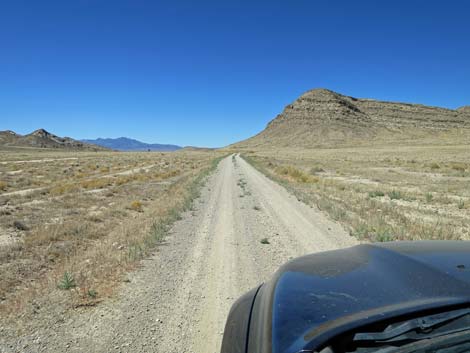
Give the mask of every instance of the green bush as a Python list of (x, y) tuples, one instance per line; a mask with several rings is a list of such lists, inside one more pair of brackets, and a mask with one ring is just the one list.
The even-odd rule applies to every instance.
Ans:
[(65, 290), (67, 290), (76, 287), (76, 283), (74, 278), (72, 274), (66, 271), (61, 279), (58, 284), (58, 288)]
[(393, 190), (387, 193), (387, 194), (391, 200), (396, 200), (403, 199), (403, 196), (401, 192), (396, 190)]
[(353, 227), (350, 232), (350, 235), (355, 237), (361, 240), (363, 239), (367, 239), (369, 235), (369, 227), (365, 222), (361, 222)]
[(375, 241), (381, 242), (385, 242), (394, 241), (393, 236), (389, 231), (385, 231), (383, 232), (382, 232), (375, 234)]
[(425, 196), (427, 202), (431, 202), (433, 199), (433, 195), (430, 193), (426, 193)]
[(88, 297), (93, 298), (93, 299), (97, 297), (98, 294), (96, 290), (92, 289), (88, 289), (87, 293)]
[(385, 193), (381, 191), (372, 191), (368, 193), (369, 198), (381, 197), (385, 196)]

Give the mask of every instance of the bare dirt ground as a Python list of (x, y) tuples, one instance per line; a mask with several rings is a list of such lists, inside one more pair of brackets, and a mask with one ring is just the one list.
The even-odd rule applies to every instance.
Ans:
[(444, 145), (428, 145), (412, 146), (408, 145), (394, 146), (383, 145), (325, 149), (267, 150), (247, 151), (242, 154), (249, 162), (266, 175), (281, 183), (305, 202), (327, 213), (330, 218), (338, 222), (354, 236), (360, 240), (377, 242), (403, 240), (470, 240), (470, 190), (469, 186), (470, 170), (470, 149), (468, 144)]
[(151, 257), (143, 261), (141, 268), (130, 274), (122, 286), (118, 296), (94, 308), (79, 308), (72, 314), (49, 313), (33, 327), (28, 328), (19, 336), (8, 327), (0, 327), (0, 352), (178, 352), (210, 353), (219, 351), (225, 320), (231, 305), (241, 294), (269, 278), (280, 265), (291, 258), (309, 253), (355, 245), (357, 241), (336, 224), (314, 209), (300, 202), (282, 187), (267, 178), (238, 156), (224, 158), (206, 184), (192, 211), (188, 211), (173, 227), (170, 234)]

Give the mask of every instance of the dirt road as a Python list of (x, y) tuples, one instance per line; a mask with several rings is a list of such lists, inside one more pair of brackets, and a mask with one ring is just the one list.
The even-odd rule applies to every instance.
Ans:
[[(193, 210), (184, 215), (183, 219), (176, 223), (171, 233), (152, 258), (145, 260), (141, 269), (129, 275), (130, 282), (123, 285), (119, 297), (100, 306), (44, 328), (18, 341), (13, 351), (98, 352), (155, 352), (168, 353), (179, 352), (210, 353), (219, 351), (225, 320), (231, 304), (243, 293), (267, 279), (284, 262), (294, 257), (309, 253), (354, 245), (356, 241), (345, 233), (341, 227), (326, 219), (324, 215), (300, 202), (279, 185), (266, 178), (237, 155), (222, 160), (217, 170), (210, 178)], [(260, 243), (264, 237), (269, 244)]]

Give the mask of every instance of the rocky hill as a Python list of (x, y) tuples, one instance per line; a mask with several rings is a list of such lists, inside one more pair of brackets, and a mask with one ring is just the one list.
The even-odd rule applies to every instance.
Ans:
[(238, 148), (303, 147), (301, 148), (342, 146), (388, 142), (406, 141), (411, 143), (434, 142), (450, 141), (454, 136), (470, 142), (470, 107), (464, 107), (454, 110), (417, 104), (400, 103), (350, 97), (325, 89), (315, 89), (307, 92), (286, 107), (283, 112), (270, 122), (264, 130), (255, 136), (231, 146)]
[(68, 137), (59, 137), (43, 129), (39, 129), (27, 135), (20, 135), (10, 130), (0, 131), (0, 146), (7, 147), (18, 147), (41, 148), (65, 149), (74, 150), (108, 150), (100, 146), (95, 145), (78, 141)]

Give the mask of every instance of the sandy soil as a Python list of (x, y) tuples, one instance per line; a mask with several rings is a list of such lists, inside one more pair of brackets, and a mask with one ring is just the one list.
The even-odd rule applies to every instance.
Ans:
[(8, 161), (4, 161), (0, 162), (0, 164), (12, 164), (31, 163), (41, 163), (58, 161), (69, 160), (78, 160), (78, 157), (70, 157), (68, 158), (47, 158), (43, 159), (27, 160)]
[[(300, 202), (283, 188), (265, 177), (238, 156), (224, 159), (209, 180), (193, 210), (184, 215), (173, 227), (170, 235), (151, 258), (144, 260), (141, 269), (128, 275), (128, 281), (123, 284), (118, 297), (94, 308), (76, 312), (72, 315), (50, 312), (27, 329), (27, 333), (19, 337), (10, 328), (0, 327), (0, 352), (163, 352), (167, 353), (178, 352), (210, 353), (219, 351), (225, 320), (231, 305), (243, 293), (269, 278), (280, 265), (291, 258), (309, 253), (354, 245), (357, 241), (350, 237), (341, 227), (327, 219), (324, 215)], [(267, 238), (270, 244), (260, 244), (262, 238)]]
[(47, 188), (43, 187), (39, 187), (41, 188), (32, 188), (14, 191), (0, 194), (0, 196), (15, 196), (13, 195), (20, 196), (26, 196), (32, 193), (39, 191), (45, 190)]

